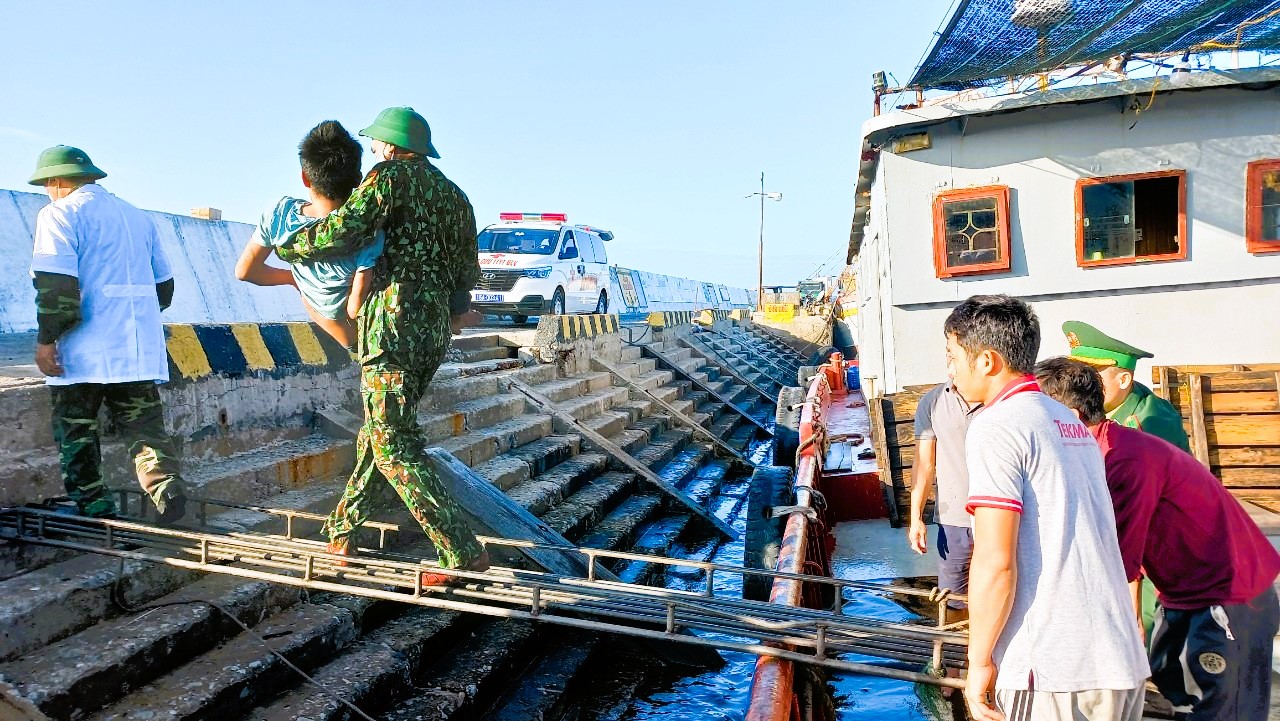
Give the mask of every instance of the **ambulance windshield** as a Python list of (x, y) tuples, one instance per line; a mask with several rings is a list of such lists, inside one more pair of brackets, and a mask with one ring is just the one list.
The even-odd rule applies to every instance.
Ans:
[(490, 228), (483, 231), (477, 236), (478, 252), (549, 255), (555, 251), (559, 234), (559, 230), (530, 229), (526, 228)]

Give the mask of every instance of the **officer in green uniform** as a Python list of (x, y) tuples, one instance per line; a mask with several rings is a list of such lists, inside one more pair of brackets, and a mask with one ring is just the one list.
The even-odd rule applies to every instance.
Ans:
[(1061, 326), (1071, 348), (1070, 357), (1094, 366), (1102, 377), (1105, 392), (1104, 405), (1108, 418), (1123, 425), (1150, 433), (1190, 452), (1189, 442), (1179, 412), (1167, 401), (1154, 394), (1151, 389), (1133, 379), (1138, 359), (1154, 357), (1150, 353), (1108, 336), (1088, 324), (1077, 321), (1068, 321)]
[[(276, 252), (287, 263), (349, 255), (372, 242), (378, 229), (385, 232), (385, 250), (374, 271), (373, 289), (358, 318), (358, 354), (365, 419), (357, 441), (356, 467), (340, 501), (326, 523), (332, 553), (351, 554), (351, 537), (370, 516), (385, 481), (391, 485), (436, 547), (441, 567), (479, 571), (489, 568), (488, 554), (471, 531), (461, 511), (424, 458), (425, 438), (417, 422), (417, 407), (451, 342), (450, 318), (465, 313), (470, 291), (479, 279), (474, 212), (465, 194), (427, 159), (440, 157), (431, 143), (429, 126), (423, 117), (406, 106), (385, 109), (360, 135), (371, 138), (377, 163), (341, 208), (299, 232)], [(449, 582), (446, 574), (423, 573), (424, 586)]]
[[(1157, 396), (1147, 387), (1133, 378), (1138, 359), (1154, 357), (1151, 353), (1115, 339), (1080, 321), (1068, 321), (1061, 326), (1071, 348), (1070, 357), (1094, 366), (1102, 377), (1104, 392), (1104, 408), (1109, 419), (1126, 426), (1148, 432), (1190, 453), (1189, 442), (1179, 412), (1167, 401)], [(1143, 624), (1147, 639), (1151, 638), (1156, 604), (1155, 587), (1144, 577), (1142, 585)]]

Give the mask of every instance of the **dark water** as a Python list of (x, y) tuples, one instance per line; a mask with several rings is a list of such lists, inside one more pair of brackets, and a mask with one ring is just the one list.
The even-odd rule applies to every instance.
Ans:
[[(757, 657), (749, 654), (721, 652), (726, 665), (717, 672), (671, 678), (649, 689), (638, 698), (624, 718), (630, 721), (738, 720), (744, 718), (750, 699), (751, 684)], [(913, 684), (883, 678), (851, 674), (838, 674), (829, 679), (837, 703), (837, 718), (843, 721), (866, 721), (872, 719), (891, 721), (936, 721), (936, 717), (927, 712), (917, 697)], [(888, 595), (847, 589), (845, 593), (847, 613), (891, 621), (915, 620), (920, 618), (897, 603)], [(739, 540), (716, 548), (709, 540), (704, 548), (694, 547), (672, 555), (709, 559), (719, 563), (741, 566), (744, 545)], [(729, 506), (733, 512), (721, 515), (741, 534), (745, 529), (745, 490), (749, 479), (737, 479), (724, 485), (720, 493), (725, 497), (738, 497), (740, 502)], [(721, 597), (741, 597), (741, 576), (718, 573), (714, 593)], [(703, 589), (701, 576), (669, 574), (664, 585), (670, 588), (699, 591)], [(849, 655), (847, 660), (889, 665), (885, 660)], [(768, 454), (753, 446), (753, 460), (765, 460)], [(715, 634), (700, 634), (710, 638)]]

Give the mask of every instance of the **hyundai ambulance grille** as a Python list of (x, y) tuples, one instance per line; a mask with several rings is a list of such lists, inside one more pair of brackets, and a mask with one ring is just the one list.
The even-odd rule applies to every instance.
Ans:
[(510, 291), (523, 274), (523, 270), (483, 270), (479, 281), (474, 289), (480, 291), (492, 291), (503, 292)]

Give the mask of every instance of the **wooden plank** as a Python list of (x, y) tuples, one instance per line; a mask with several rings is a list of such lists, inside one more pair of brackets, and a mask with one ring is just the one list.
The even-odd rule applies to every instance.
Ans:
[(1191, 427), (1190, 442), (1193, 455), (1205, 466), (1209, 466), (1207, 434), (1205, 424), (1205, 414), (1203, 404), (1203, 390), (1200, 373), (1193, 373), (1188, 375), (1188, 391), (1190, 399), (1190, 417)]
[[(685, 371), (663, 352), (647, 346), (642, 346), (642, 352), (662, 362), (666, 368), (698, 388), (741, 415), (758, 428), (771, 436), (773, 435), (766, 425), (747, 413), (747, 411), (719, 392)], [(776, 397), (765, 397), (770, 403), (776, 405)]]
[(909, 469), (913, 467), (916, 456), (916, 445), (910, 445), (908, 446), (901, 446), (890, 449), (891, 465), (892, 468), (904, 468)]
[(884, 396), (891, 401), (894, 421), (913, 420), (920, 400), (926, 392), (910, 391), (905, 391)]
[(1231, 488), (1280, 488), (1280, 467), (1240, 467), (1235, 468), (1215, 468), (1211, 470), (1222, 480), (1224, 486)]
[[(1206, 414), (1231, 413), (1280, 413), (1280, 399), (1274, 391), (1213, 392), (1211, 391), (1201, 396)], [(1185, 384), (1172, 387), (1168, 400), (1185, 417), (1190, 418), (1190, 394)]]
[(551, 415), (564, 426), (572, 428), (590, 443), (610, 456), (630, 471), (656, 487), (731, 540), (737, 540), (737, 534), (734, 529), (680, 490), (657, 475), (649, 468), (638, 461), (619, 446), (557, 406), (548, 398), (530, 386), (512, 377), (506, 377), (499, 382), (524, 395), (543, 412)]
[(890, 447), (915, 446), (914, 426), (914, 422), (902, 422), (885, 425), (886, 444)]
[[(1220, 372), (1209, 374), (1201, 373), (1205, 385), (1210, 392), (1243, 391), (1276, 391), (1276, 373), (1274, 369), (1255, 371), (1238, 371)], [(1169, 381), (1171, 385), (1181, 385), (1186, 383), (1186, 379), (1190, 372), (1182, 372), (1172, 367), (1169, 371)]]
[(1155, 385), (1154, 390), (1157, 396), (1169, 402), (1173, 403), (1173, 398), (1172, 394), (1175, 384), (1171, 382), (1170, 372), (1170, 368), (1165, 366), (1158, 366), (1153, 368), (1153, 381)]
[(733, 458), (752, 468), (757, 466), (737, 450), (729, 445), (721, 438), (677, 409), (671, 404), (637, 383), (606, 362), (594, 357), (590, 362), (597, 368), (610, 373), (632, 391), (640, 393), (661, 407), (675, 419), (691, 429), (694, 433), (710, 441), (717, 447)]
[(887, 442), (884, 418), (884, 408), (888, 403), (883, 397), (867, 402), (871, 425), (870, 429), (873, 444), (879, 467), (880, 478), (891, 525), (895, 528), (900, 527), (902, 523), (901, 513), (892, 480), (890, 458)]
[[(436, 473), (450, 494), (464, 511), (473, 531), (478, 534), (514, 540), (526, 540), (551, 545), (570, 547), (575, 545), (512, 500), (490, 481), (480, 476), (452, 455), (440, 448), (429, 448), (426, 452), (426, 461)], [(562, 576), (586, 578), (588, 569), (585, 558), (580, 553), (548, 549), (499, 547), (504, 551), (517, 551), (538, 568)], [(618, 582), (617, 577), (597, 562), (595, 566), (595, 577)]]
[[(681, 338), (680, 343), (701, 357), (706, 362), (714, 363), (724, 372), (739, 382), (751, 388), (763, 397), (771, 399), (776, 402), (777, 391), (765, 388), (747, 379), (734, 368), (729, 360), (721, 356), (718, 352), (704, 344), (691, 342), (689, 339)], [(714, 361), (711, 356), (715, 356)]]
[(1152, 366), (1152, 381), (1157, 384), (1163, 383), (1160, 379), (1162, 374), (1173, 376), (1192, 373), (1209, 374), (1249, 371), (1280, 371), (1280, 363), (1250, 363), (1244, 364), (1191, 365), (1175, 366)]
[(1275, 466), (1280, 467), (1280, 443), (1269, 447), (1225, 447), (1209, 446), (1209, 456), (1211, 465), (1228, 467), (1239, 466)]
[(1207, 441), (1212, 446), (1273, 446), (1280, 443), (1280, 415), (1244, 415), (1232, 416), (1224, 415), (1208, 416), (1205, 422)]

